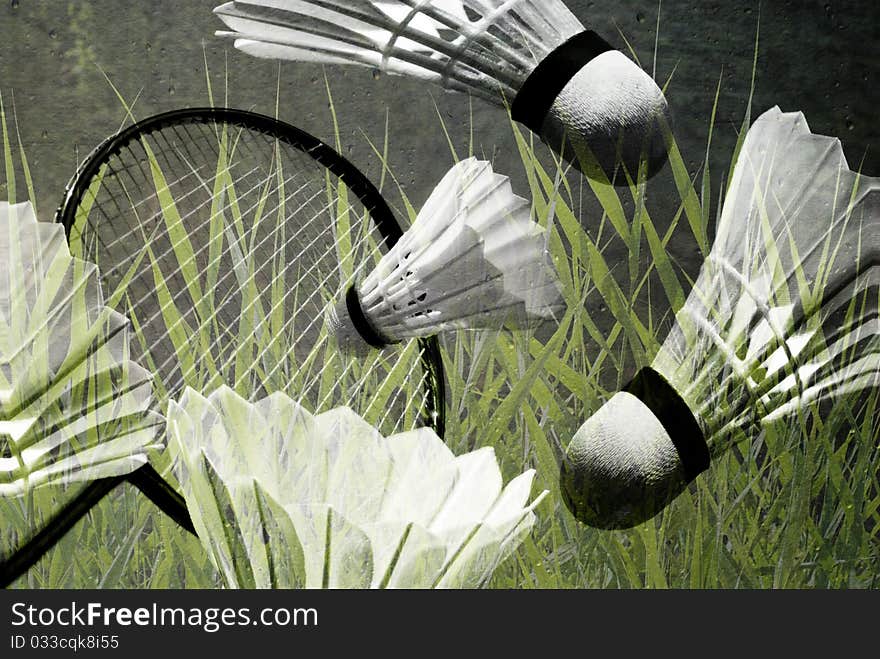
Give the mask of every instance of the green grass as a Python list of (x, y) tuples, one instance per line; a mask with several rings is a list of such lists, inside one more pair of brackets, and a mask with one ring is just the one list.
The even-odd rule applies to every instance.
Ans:
[[(646, 195), (652, 183), (613, 188), (562, 174), (563, 162), (547, 168), (536, 154), (547, 152), (513, 122), (520, 162), (504, 162), (503, 172), (523, 167), (540, 221), (550, 224), (552, 250), (570, 309), (552, 336), (495, 332), (461, 332), (442, 340), (448, 385), (446, 441), (455, 452), (493, 445), (507, 480), (529, 466), (537, 468), (536, 490), (551, 490), (538, 509), (538, 523), (515, 556), (497, 570), (490, 586), (502, 588), (660, 588), (877, 587), (880, 573), (880, 458), (877, 390), (845, 398), (830, 409), (808, 408), (797, 423), (777, 423), (730, 448), (659, 516), (632, 530), (599, 532), (573, 520), (560, 497), (558, 477), (561, 455), (575, 429), (622, 385), (635, 369), (648, 364), (659, 348), (673, 313), (682, 306), (692, 282), (666, 251), (672, 240), (692, 242), (706, 255), (710, 245), (713, 183), (708, 166), (711, 137), (702, 169), (692, 177), (675, 143), (670, 145), (670, 167), (681, 204), (672, 217), (657, 222), (649, 213)], [(215, 586), (219, 580), (199, 542), (160, 514), (127, 485), (106, 499), (15, 586), (47, 588), (66, 587), (158, 588)], [(7, 502), (3, 518), (6, 548), (70, 495), (58, 488), (42, 493), (37, 500)], [(16, 196), (13, 143), (3, 114), (4, 155), (9, 196)], [(396, 180), (386, 161), (389, 137), (372, 146), (383, 166), (382, 179)], [(397, 189), (412, 222), (416, 213), (399, 185)], [(627, 255), (622, 263), (607, 256), (612, 244)], [(597, 200), (600, 214), (588, 212), (582, 198)], [(715, 132), (715, 109), (707, 120), (709, 136)], [(26, 156), (20, 149), (17, 157), (26, 173)], [(34, 198), (29, 175), (25, 186)], [(450, 140), (451, 159), (458, 158)]]

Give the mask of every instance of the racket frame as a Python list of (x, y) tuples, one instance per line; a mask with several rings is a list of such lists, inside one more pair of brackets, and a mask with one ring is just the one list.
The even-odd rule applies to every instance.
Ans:
[[(402, 237), (403, 231), (394, 214), (381, 194), (371, 181), (350, 162), (331, 147), (317, 138), (294, 126), (272, 117), (246, 110), (220, 107), (198, 107), (174, 110), (152, 116), (137, 122), (101, 142), (85, 159), (67, 185), (61, 202), (55, 214), (55, 221), (63, 226), (69, 243), (79, 206), (94, 178), (109, 160), (120, 153), (129, 144), (169, 126), (184, 123), (226, 124), (257, 131), (311, 156), (346, 185), (367, 210), (389, 250)], [(71, 500), (39, 531), (10, 557), (0, 559), (0, 587), (6, 587), (25, 572), (90, 510), (118, 485), (126, 481), (135, 486), (161, 510), (185, 530), (195, 533), (184, 499), (149, 463), (128, 475), (97, 480), (87, 485)], [(446, 383), (438, 337), (418, 338), (422, 364), (425, 374), (425, 395), (426, 421), (440, 437), (444, 438)]]

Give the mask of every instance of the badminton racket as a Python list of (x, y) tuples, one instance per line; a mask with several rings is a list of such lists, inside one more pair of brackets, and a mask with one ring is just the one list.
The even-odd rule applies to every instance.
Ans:
[[(327, 325), (327, 305), (381, 259), (403, 231), (377, 188), (347, 160), (322, 141), (287, 123), (252, 112), (223, 108), (197, 108), (172, 111), (137, 122), (104, 142), (90, 154), (70, 183), (55, 219), (65, 227), (72, 254), (98, 264), (109, 305), (132, 320), (132, 358), (153, 372), (160, 409), (188, 386), (205, 393), (225, 383), (250, 400), (279, 390), (317, 413), (345, 404), (387, 435), (430, 424), (441, 437), (444, 429), (444, 374), (436, 338), (422, 339), (374, 352), (368, 359), (349, 357), (337, 348)], [(91, 483), (56, 516), (51, 523), (15, 556), (18, 572), (33, 553), (44, 551), (122, 480), (128, 480), (185, 529), (193, 530), (182, 497), (148, 464), (127, 477)]]

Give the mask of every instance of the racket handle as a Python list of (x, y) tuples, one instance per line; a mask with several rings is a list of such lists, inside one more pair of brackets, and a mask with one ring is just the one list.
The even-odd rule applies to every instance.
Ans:
[(29, 569), (91, 510), (105, 496), (123, 482), (127, 480), (135, 486), (161, 510), (184, 529), (194, 534), (194, 528), (183, 498), (159, 475), (151, 465), (147, 464), (127, 476), (122, 476), (100, 479), (91, 483), (57, 513), (47, 525), (11, 556), (0, 560), (0, 588), (6, 588)]
[(0, 562), (0, 587), (5, 588), (28, 570), (50, 549), (90, 510), (107, 494), (123, 481), (125, 477), (111, 477), (92, 482), (87, 486), (72, 500), (59, 511), (48, 524), (10, 557)]
[(170, 486), (150, 464), (146, 464), (127, 476), (127, 480), (138, 489), (163, 512), (182, 528), (195, 536), (196, 533), (184, 499), (174, 488)]

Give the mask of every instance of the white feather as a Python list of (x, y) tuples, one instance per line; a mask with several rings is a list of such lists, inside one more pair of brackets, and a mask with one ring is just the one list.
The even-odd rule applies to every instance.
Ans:
[(6, 457), (0, 457), (0, 496), (18, 496), (45, 484), (90, 480), (128, 473), (147, 462), (146, 451), (156, 446), (162, 418), (150, 410), (152, 399), (151, 376), (128, 358), (128, 320), (105, 306), (96, 266), (71, 257), (61, 225), (37, 222), (32, 206), (27, 203), (12, 205), (2, 201), (0, 205), (0, 450)]
[(200, 539), (229, 587), (286, 587), (377, 588), (475, 587), (483, 584), (535, 523), (534, 509), (547, 491), (529, 502), (534, 471), (528, 470), (504, 486), (497, 461), (491, 447), (456, 457), (431, 429), (424, 428), (386, 437), (348, 408), (337, 408), (315, 416), (281, 393), (250, 404), (225, 386), (205, 398), (190, 389), (169, 410), (170, 449), (179, 457), (174, 466)]
[[(802, 113), (783, 113), (775, 107), (758, 118), (746, 138), (725, 199), (713, 247), (693, 289), (654, 365), (679, 391), (698, 416), (710, 437), (716, 429), (742, 423), (755, 409), (752, 401), (761, 400), (760, 416), (773, 415), (778, 405), (794, 411), (788, 400), (798, 388), (780, 387), (777, 379), (791, 377), (801, 388), (816, 378), (819, 362), (827, 362), (829, 331), (855, 348), (853, 358), (880, 350), (876, 329), (877, 289), (880, 285), (880, 246), (870, 237), (880, 235), (880, 180), (850, 171), (838, 139), (812, 134)], [(854, 300), (866, 299), (855, 312), (851, 331), (841, 335), (840, 327), (829, 327)], [(717, 405), (721, 397), (734, 401), (742, 395), (740, 405)], [(849, 366), (844, 362), (832, 362), (842, 370)]]
[(397, 74), (415, 75), (457, 89), (468, 90), (497, 101), (498, 88), (512, 96), (538, 62), (552, 50), (584, 28), (561, 2), (529, 0), (506, 1), (460, 0), (437, 0), (433, 2), (360, 0), (349, 1), (257, 0), (252, 2), (229, 2), (216, 8), (215, 12), (231, 30), (231, 34), (237, 38), (236, 47), (262, 57), (338, 63), (343, 60)]

